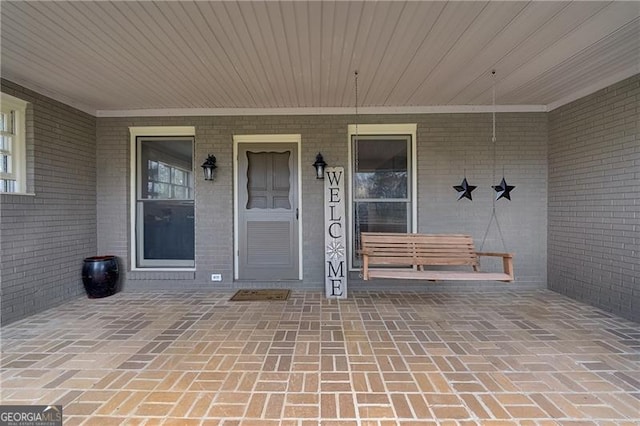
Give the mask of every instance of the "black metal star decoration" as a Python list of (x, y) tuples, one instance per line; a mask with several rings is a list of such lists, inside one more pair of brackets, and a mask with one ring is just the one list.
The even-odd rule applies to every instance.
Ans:
[(511, 200), (510, 196), (510, 192), (516, 187), (507, 184), (505, 178), (503, 177), (499, 185), (493, 186), (492, 187), (496, 192), (496, 201), (502, 198), (507, 198), (505, 199)]
[(471, 196), (472, 191), (476, 189), (477, 187), (478, 186), (469, 185), (467, 180), (466, 177), (465, 177), (460, 185), (454, 186), (453, 187), (457, 192), (458, 190), (458, 200), (465, 198), (472, 200), (472, 194)]

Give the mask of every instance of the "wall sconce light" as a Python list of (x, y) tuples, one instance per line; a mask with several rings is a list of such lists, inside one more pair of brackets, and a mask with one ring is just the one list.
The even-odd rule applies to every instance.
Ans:
[(209, 154), (206, 160), (202, 165), (205, 180), (209, 181), (213, 181), (215, 177), (215, 169), (217, 168), (216, 163), (216, 158), (213, 154)]
[(318, 153), (316, 157), (315, 163), (313, 163), (313, 166), (316, 170), (316, 179), (324, 179), (324, 171), (327, 164), (324, 160), (322, 154)]

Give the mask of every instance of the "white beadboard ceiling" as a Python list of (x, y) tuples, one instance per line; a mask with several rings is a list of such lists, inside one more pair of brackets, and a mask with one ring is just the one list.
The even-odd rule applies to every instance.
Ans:
[(94, 1), (2, 1), (1, 6), (1, 76), (98, 116), (180, 114), (353, 113), (355, 104), (354, 70), (358, 70), (358, 105), (362, 113), (390, 112), (479, 111), (492, 106), (492, 89), (495, 78), (497, 102), (502, 110), (549, 110), (640, 72), (640, 1), (437, 2), (417, 1)]

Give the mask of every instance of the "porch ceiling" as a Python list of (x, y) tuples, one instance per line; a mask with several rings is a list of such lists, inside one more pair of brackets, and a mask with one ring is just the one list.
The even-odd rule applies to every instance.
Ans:
[(640, 2), (399, 2), (252, 2), (150, 2), (55, 2), (1, 1), (1, 76), (96, 115), (152, 114), (154, 109), (201, 113), (352, 112), (355, 101), (353, 70), (359, 70), (359, 104), (363, 112), (412, 112), (491, 105), (492, 69), (497, 70), (496, 85), (498, 104), (548, 110), (640, 72)]

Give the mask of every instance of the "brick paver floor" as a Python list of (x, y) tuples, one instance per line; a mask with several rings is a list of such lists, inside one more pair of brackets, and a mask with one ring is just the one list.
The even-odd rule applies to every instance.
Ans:
[(393, 425), (397, 424), (490, 425), (530, 424), (631, 425), (640, 424), (640, 325), (545, 290), (531, 291), (506, 290), (502, 292), (352, 292), (346, 301), (326, 300), (320, 292), (293, 291), (287, 302), (229, 302), (232, 293), (121, 293), (105, 299), (79, 299), (2, 328), (1, 404), (63, 404), (65, 425)]

